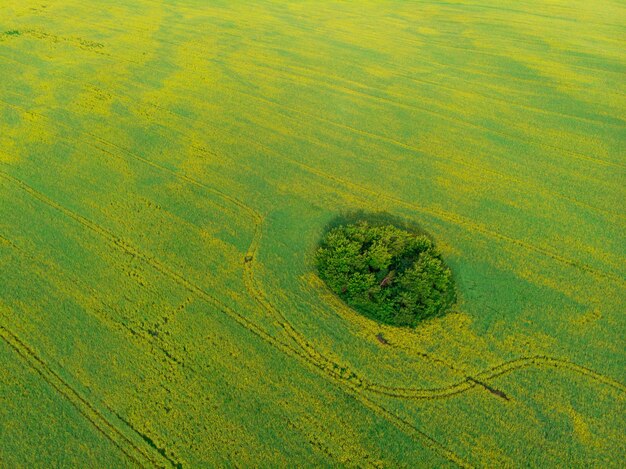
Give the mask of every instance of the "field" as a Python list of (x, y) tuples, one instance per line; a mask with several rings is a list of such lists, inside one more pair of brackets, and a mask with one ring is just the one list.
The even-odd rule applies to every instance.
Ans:
[[(0, 14), (0, 467), (204, 467), (208, 466), (315, 467), (621, 467), (626, 457), (626, 214), (626, 4), (617, 0), (506, 0), (314, 2), (290, 1), (111, 0), (107, 2), (2, 0)], [(459, 300), (453, 311), (412, 330), (379, 325), (346, 308), (316, 277), (312, 257), (327, 224), (344, 212), (385, 212), (419, 225), (433, 236), (455, 274)]]

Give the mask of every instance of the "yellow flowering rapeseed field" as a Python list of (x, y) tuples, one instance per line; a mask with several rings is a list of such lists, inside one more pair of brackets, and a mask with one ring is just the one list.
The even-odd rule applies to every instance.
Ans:
[[(108, 2), (4, 0), (0, 4), (0, 466), (5, 467), (456, 467), (621, 467), (626, 457), (626, 299), (626, 48), (626, 5), (618, 0), (292, 1), (112, 0)], [(352, 211), (383, 212), (418, 225), (435, 239), (454, 275), (458, 299), (451, 312), (410, 329), (379, 324), (346, 307), (323, 283), (315, 272), (315, 251), (327, 225), (339, 216)]]

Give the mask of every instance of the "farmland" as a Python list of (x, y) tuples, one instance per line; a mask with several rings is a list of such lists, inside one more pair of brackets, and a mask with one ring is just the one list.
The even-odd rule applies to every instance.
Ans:
[[(626, 150), (626, 7), (620, 1), (467, 1), (259, 2), (119, 0), (107, 2), (3, 0), (0, 13), (0, 467), (50, 467), (361, 466), (390, 467), (620, 467), (626, 456), (625, 290), (626, 284)], [(329, 291), (315, 273), (313, 255), (326, 226), (340, 214), (357, 210), (384, 212), (419, 225), (434, 237), (456, 279), (458, 302), (450, 313), (410, 329), (381, 325), (354, 312)]]

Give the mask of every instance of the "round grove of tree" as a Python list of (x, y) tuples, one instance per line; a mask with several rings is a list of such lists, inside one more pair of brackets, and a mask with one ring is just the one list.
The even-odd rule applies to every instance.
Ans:
[(383, 323), (398, 326), (415, 326), (425, 319), (443, 314), (457, 299), (451, 270), (445, 264), (441, 255), (428, 237), (409, 232), (392, 225), (373, 225), (364, 220), (332, 228), (325, 235), (316, 254), (316, 263), (320, 278), (344, 301), (361, 314)]

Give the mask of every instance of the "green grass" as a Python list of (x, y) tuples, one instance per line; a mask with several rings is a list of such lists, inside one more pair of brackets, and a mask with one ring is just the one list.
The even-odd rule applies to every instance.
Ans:
[[(626, 456), (624, 438), (625, 238), (626, 53), (626, 9), (619, 1), (291, 2), (111, 1), (105, 6), (72, 0), (48, 4), (13, 0), (0, 4), (0, 244), (0, 465), (14, 466), (281, 466), (532, 466), (619, 467)], [(457, 279), (458, 309), (413, 331), (379, 325), (346, 308), (314, 274), (314, 251), (327, 223), (350, 210), (385, 211), (431, 232)]]

